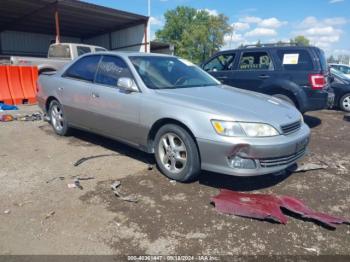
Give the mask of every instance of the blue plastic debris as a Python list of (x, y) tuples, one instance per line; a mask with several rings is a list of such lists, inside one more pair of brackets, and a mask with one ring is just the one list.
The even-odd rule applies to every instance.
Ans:
[(0, 103), (0, 110), (4, 110), (2, 111), (9, 110), (18, 110), (18, 107), (13, 105), (9, 105), (2, 103)]

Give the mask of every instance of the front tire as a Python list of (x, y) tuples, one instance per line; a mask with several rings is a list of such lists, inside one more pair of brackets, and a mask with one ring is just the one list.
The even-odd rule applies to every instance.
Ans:
[(67, 121), (65, 117), (62, 105), (56, 100), (52, 100), (49, 107), (49, 112), (50, 122), (54, 130), (57, 135), (64, 136), (68, 135), (69, 131), (70, 131), (68, 125)]
[(348, 94), (343, 95), (341, 99), (340, 100), (339, 105), (341, 109), (342, 110), (346, 112), (350, 112), (350, 93), (346, 93)]
[(159, 129), (155, 138), (155, 156), (158, 167), (163, 174), (169, 178), (177, 181), (184, 182), (192, 181), (200, 174), (200, 158), (196, 143), (191, 135), (183, 128), (177, 125), (171, 124), (167, 124)]

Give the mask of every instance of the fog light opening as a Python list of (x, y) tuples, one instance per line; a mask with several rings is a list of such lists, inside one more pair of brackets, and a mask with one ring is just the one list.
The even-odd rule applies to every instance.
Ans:
[(233, 156), (228, 158), (230, 166), (233, 168), (240, 169), (256, 169), (256, 164), (255, 160), (252, 159), (242, 158), (238, 156)]

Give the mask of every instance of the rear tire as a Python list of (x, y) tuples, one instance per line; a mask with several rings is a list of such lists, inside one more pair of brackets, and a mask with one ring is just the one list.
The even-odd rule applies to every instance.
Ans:
[(62, 105), (56, 100), (52, 100), (50, 103), (48, 113), (50, 118), (50, 122), (56, 134), (62, 136), (67, 136), (70, 130), (68, 126), (67, 120), (66, 120)]
[(343, 95), (341, 99), (340, 98), (339, 106), (341, 109), (342, 110), (346, 112), (350, 112), (350, 93), (346, 93), (348, 94)]
[(201, 169), (200, 158), (196, 143), (191, 135), (183, 128), (174, 124), (167, 124), (160, 128), (155, 137), (155, 158), (159, 169), (164, 175), (171, 179), (182, 182), (189, 182), (194, 180), (199, 174)]

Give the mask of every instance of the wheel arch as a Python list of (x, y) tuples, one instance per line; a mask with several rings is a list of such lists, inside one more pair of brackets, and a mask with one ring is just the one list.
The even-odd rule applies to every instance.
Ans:
[(48, 112), (50, 104), (53, 100), (55, 100), (59, 102), (60, 103), (59, 99), (58, 99), (54, 96), (49, 96), (46, 100), (45, 104), (45, 108), (46, 112)]
[(196, 138), (191, 130), (187, 125), (180, 121), (176, 119), (172, 118), (164, 118), (157, 120), (152, 126), (148, 134), (147, 139), (147, 148), (149, 153), (154, 153), (154, 142), (157, 133), (161, 127), (167, 124), (174, 124), (179, 126), (185, 129), (193, 139), (197, 147), (198, 152), (200, 157), (200, 153)]
[(281, 94), (289, 97), (295, 104), (298, 109), (300, 108), (300, 104), (299, 100), (295, 94), (291, 90), (284, 88), (280, 86), (274, 86), (270, 87), (267, 93), (267, 94), (272, 95)]

